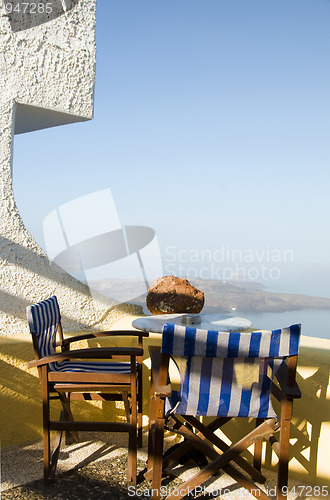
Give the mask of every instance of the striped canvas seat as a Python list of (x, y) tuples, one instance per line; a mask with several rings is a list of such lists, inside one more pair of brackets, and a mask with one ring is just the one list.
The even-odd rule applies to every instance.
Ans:
[(109, 372), (113, 373), (130, 374), (131, 370), (130, 364), (124, 362), (118, 363), (112, 362), (108, 363), (108, 362), (103, 363), (99, 362), (74, 362), (64, 361), (60, 363), (52, 363), (51, 371), (68, 372), (85, 372), (102, 373)]
[(165, 324), (163, 330), (161, 353), (176, 357), (185, 357), (184, 368), (181, 372), (181, 386), (180, 393), (172, 392), (172, 396), (169, 402), (169, 411), (181, 415), (213, 416), (226, 417), (246, 417), (267, 418), (276, 416), (270, 398), (272, 380), (281, 364), (287, 357), (298, 354), (300, 330), (300, 325), (294, 325), (287, 328), (270, 331), (242, 332), (225, 332), (207, 331), (185, 326), (170, 324)]
[[(293, 400), (302, 396), (295, 380), (300, 332), (300, 324), (272, 331), (240, 332), (228, 332), (206, 331), (185, 325), (164, 324), (161, 347), (150, 345), (151, 374), (148, 469), (144, 477), (152, 482), (151, 500), (160, 500), (163, 487), (170, 492), (166, 500), (178, 500), (186, 496), (188, 492), (201, 492), (209, 480), (212, 484), (215, 473), (222, 469), (256, 498), (272, 500), (259, 486), (267, 480), (260, 470), (264, 452), (263, 442), (270, 446), (278, 458), (277, 500), (283, 500), (282, 489), (288, 486), (288, 468), (290, 445), (290, 427), (292, 415)], [(166, 487), (162, 481), (163, 476), (172, 474), (171, 469), (177, 469), (178, 463), (187, 466), (192, 463), (196, 471), (180, 485), (175, 494), (171, 493), (168, 477)], [(163, 455), (165, 430), (184, 438)], [(177, 378), (171, 359), (173, 359), (180, 374), (180, 388), (176, 392)], [(278, 417), (273, 409), (271, 398), (278, 401)], [(197, 472), (194, 462), (201, 468)]]
[[(56, 350), (56, 337), (61, 317), (59, 306), (56, 296), (51, 297), (27, 308), (27, 316), (30, 328), (37, 336), (40, 355), (41, 358), (55, 354)], [(122, 362), (111, 362), (71, 361), (63, 360), (65, 361), (49, 363), (48, 367), (49, 371), (70, 372), (85, 372), (102, 373), (107, 372), (125, 374), (129, 374), (131, 371), (130, 363)]]

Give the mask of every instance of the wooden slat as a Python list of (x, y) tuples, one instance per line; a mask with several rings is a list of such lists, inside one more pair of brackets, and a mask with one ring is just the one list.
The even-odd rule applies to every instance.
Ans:
[(107, 432), (129, 432), (132, 427), (130, 423), (122, 422), (88, 422), (76, 421), (70, 422), (50, 421), (49, 424), (51, 430), (56, 430), (73, 431), (71, 430), (80, 431), (84, 431)]
[(58, 392), (68, 392), (72, 393), (76, 392), (91, 393), (91, 394), (98, 393), (107, 393), (115, 392), (120, 393), (124, 391), (129, 391), (130, 386), (127, 384), (118, 385), (106, 384), (95, 384), (92, 388), (90, 384), (76, 384), (64, 383), (54, 384), (54, 389)]
[(68, 382), (72, 383), (77, 382), (89, 384), (101, 383), (109, 385), (125, 384), (130, 385), (130, 374), (103, 373), (79, 372), (49, 372), (48, 377), (49, 382)]
[(91, 392), (76, 393), (74, 392), (70, 393), (70, 400), (81, 400), (90, 401), (88, 400), (97, 401), (123, 401), (122, 393), (127, 391), (122, 390), (116, 394), (110, 393), (89, 393)]
[(148, 337), (150, 333), (141, 331), (127, 330), (121, 330), (119, 331), (115, 330), (110, 331), (102, 331), (83, 334), (72, 337), (67, 337), (64, 339), (59, 341), (56, 345), (61, 345), (65, 346), (75, 342), (83, 340), (87, 340), (97, 338), (107, 337), (107, 338), (124, 336), (143, 337)]

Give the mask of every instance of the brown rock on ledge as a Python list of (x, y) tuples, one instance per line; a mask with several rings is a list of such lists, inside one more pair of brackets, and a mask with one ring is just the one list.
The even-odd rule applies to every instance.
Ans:
[(156, 279), (149, 287), (146, 302), (149, 311), (153, 314), (189, 313), (198, 314), (202, 309), (204, 305), (204, 293), (190, 284), (188, 280), (179, 278), (174, 276), (166, 276), (161, 278)]

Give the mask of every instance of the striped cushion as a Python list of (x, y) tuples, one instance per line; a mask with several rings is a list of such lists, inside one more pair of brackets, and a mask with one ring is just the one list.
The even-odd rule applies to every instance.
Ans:
[(51, 363), (50, 369), (51, 371), (70, 372), (90, 372), (97, 373), (108, 372), (122, 374), (131, 374), (131, 367), (130, 363), (124, 362), (96, 362), (74, 361), (63, 361), (59, 363)]
[(239, 416), (265, 418), (276, 416), (270, 400), (270, 393), (273, 376), (285, 357), (298, 354), (300, 330), (300, 325), (294, 325), (288, 328), (270, 331), (246, 332), (219, 332), (202, 330), (173, 324), (166, 324), (163, 329), (162, 352), (175, 356), (186, 356), (185, 370), (182, 374), (182, 379), (180, 396), (175, 408), (176, 413), (184, 415), (202, 415), (230, 417)]
[(38, 340), (40, 358), (55, 354), (56, 336), (61, 317), (59, 307), (56, 296), (51, 297), (27, 308), (27, 317), (31, 333), (35, 333)]
[[(56, 336), (61, 318), (58, 302), (56, 296), (53, 296), (36, 304), (32, 305), (27, 308), (27, 317), (31, 333), (37, 334), (40, 358), (55, 354), (56, 350)], [(59, 363), (57, 362), (48, 364), (50, 371), (71, 372), (106, 372), (126, 374), (131, 373), (131, 367), (130, 363), (124, 362), (99, 362), (63, 361)]]

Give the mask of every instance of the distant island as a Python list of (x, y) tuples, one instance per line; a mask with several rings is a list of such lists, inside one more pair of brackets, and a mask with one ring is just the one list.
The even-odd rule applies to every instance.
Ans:
[(299, 294), (267, 292), (261, 284), (248, 282), (240, 282), (213, 280), (194, 279), (189, 282), (204, 292), (205, 298), (204, 312), (220, 312), (227, 313), (236, 310), (244, 312), (283, 312), (303, 309), (307, 308), (330, 309), (330, 299)]
[[(261, 284), (253, 282), (227, 281), (198, 279), (189, 279), (191, 284), (203, 291), (205, 296), (205, 304), (202, 312), (232, 313), (234, 309), (243, 312), (282, 312), (306, 309), (330, 309), (330, 298), (323, 298), (300, 294), (268, 292)], [(145, 286), (141, 280), (118, 280), (100, 280), (96, 282), (89, 282), (89, 286), (108, 297), (118, 298), (127, 292), (126, 296), (137, 297), (131, 300), (123, 300), (123, 302), (127, 302), (145, 307), (146, 294), (138, 296), (141, 290), (141, 285)]]

